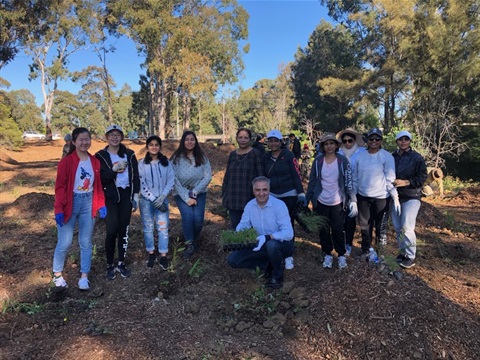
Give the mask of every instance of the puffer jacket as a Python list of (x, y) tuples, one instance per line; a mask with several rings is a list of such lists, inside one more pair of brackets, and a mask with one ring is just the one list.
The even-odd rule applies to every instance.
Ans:
[(304, 193), (298, 162), (293, 153), (288, 150), (283, 149), (275, 161), (271, 158), (271, 152), (267, 152), (263, 157), (264, 173), (266, 177), (270, 179), (270, 190), (272, 194), (279, 195), (296, 189), (297, 195), (303, 193)]
[(422, 196), (422, 189), (428, 175), (424, 158), (416, 151), (410, 149), (401, 155), (400, 155), (398, 150), (392, 153), (395, 161), (395, 165), (396, 179), (406, 180), (410, 180), (410, 185), (405, 187), (398, 187), (397, 190), (399, 195), (400, 203), (412, 199), (420, 199)]

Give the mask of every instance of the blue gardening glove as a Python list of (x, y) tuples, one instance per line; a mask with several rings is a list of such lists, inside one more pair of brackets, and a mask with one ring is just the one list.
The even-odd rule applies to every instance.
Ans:
[(55, 214), (55, 220), (58, 226), (61, 227), (63, 226), (64, 220), (64, 214), (62, 213), (57, 213), (59, 214)]
[(132, 212), (134, 212), (138, 209), (139, 199), (139, 194), (134, 194), (132, 204)]
[(195, 199), (196, 199), (198, 194), (197, 195), (197, 191), (193, 190), (190, 190), (188, 194), (190, 198)]
[(166, 212), (168, 209), (167, 203), (165, 202), (163, 202), (161, 206), (157, 209), (162, 212)]
[(358, 212), (358, 207), (356, 202), (351, 202), (349, 205), (349, 211), (348, 217), (353, 218), (355, 218), (357, 216)]
[(266, 241), (266, 237), (263, 235), (259, 236), (256, 239), (258, 243), (257, 242), (257, 247), (254, 248), (253, 251), (259, 251), (265, 243)]
[(99, 212), (99, 217), (102, 219), (106, 218), (107, 214), (107, 210), (106, 206), (104, 206), (100, 208), (98, 212)]
[(302, 206), (307, 207), (308, 203), (306, 197), (304, 193), (300, 193), (299, 195), (298, 193), (298, 201), (301, 202)]

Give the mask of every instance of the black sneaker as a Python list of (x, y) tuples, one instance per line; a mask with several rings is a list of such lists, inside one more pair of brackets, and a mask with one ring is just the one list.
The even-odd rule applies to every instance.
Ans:
[(156, 255), (153, 253), (148, 255), (147, 268), (153, 268), (154, 266), (155, 261), (156, 259)]
[(126, 278), (130, 276), (131, 276), (131, 271), (127, 269), (124, 263), (117, 265), (116, 271), (119, 272), (122, 277)]
[(405, 257), (404, 260), (399, 263), (399, 265), (403, 268), (408, 269), (414, 266), (415, 264), (415, 263), (414, 259), (411, 259), (407, 257)]
[(396, 258), (396, 262), (399, 264), (403, 261), (405, 260), (406, 256), (402, 254), (399, 254)]
[(184, 252), (183, 250), (183, 256), (182, 254), (183, 259), (188, 260), (192, 257), (195, 251), (195, 249), (193, 243), (189, 242), (191, 243), (186, 243), (185, 248)]
[(116, 278), (115, 269), (114, 265), (113, 264), (109, 264), (108, 266), (107, 264), (106, 274), (106, 278), (109, 280), (114, 280)]
[(169, 265), (168, 262), (168, 260), (166, 256), (161, 256), (159, 259), (159, 264), (160, 266), (163, 270), (167, 270)]

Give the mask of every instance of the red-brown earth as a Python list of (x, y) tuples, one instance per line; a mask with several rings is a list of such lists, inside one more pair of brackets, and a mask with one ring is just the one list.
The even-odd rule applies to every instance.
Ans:
[[(66, 263), (65, 276), (70, 285), (66, 293), (54, 292), (50, 282), (53, 251), (56, 244), (56, 229), (53, 214), (53, 184), (63, 142), (29, 142), (19, 151), (0, 150), (0, 336), (0, 359), (292, 359), (478, 359), (480, 352), (480, 270), (479, 211), (480, 188), (473, 187), (442, 199), (428, 199), (423, 204), (418, 219), (418, 256), (416, 266), (409, 270), (399, 270), (393, 274), (374, 268), (352, 256), (347, 269), (323, 270), (317, 237), (306, 233), (298, 225), (294, 270), (287, 271), (283, 290), (270, 292), (264, 289), (262, 276), (252, 271), (232, 269), (226, 265), (226, 255), (220, 245), (220, 231), (228, 228), (227, 212), (221, 206), (220, 189), (227, 157), (233, 146), (203, 145), (211, 161), (214, 174), (208, 193), (206, 216), (199, 253), (187, 262), (180, 259), (182, 235), (178, 211), (172, 200), (169, 256), (173, 264), (168, 272), (157, 267), (149, 271), (145, 266), (146, 256), (138, 211), (132, 218), (127, 259), (134, 276), (107, 281), (104, 277), (104, 221), (97, 220), (93, 241), (95, 245), (91, 276), (91, 291), (81, 293), (76, 286), (79, 268), (78, 245), (74, 242)], [(380, 251), (392, 268), (397, 251), (390, 224), (388, 245)], [(143, 153), (143, 144), (126, 142), (141, 158)], [(165, 142), (163, 150), (169, 156), (179, 143)], [(105, 143), (94, 141), (91, 152), (99, 150)]]

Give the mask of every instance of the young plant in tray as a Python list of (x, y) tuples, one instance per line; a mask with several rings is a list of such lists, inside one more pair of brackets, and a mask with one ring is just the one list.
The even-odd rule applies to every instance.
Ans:
[(256, 239), (258, 235), (256, 231), (252, 228), (248, 229), (237, 232), (233, 230), (226, 230), (222, 231), (221, 235), (221, 239), (224, 251), (230, 251), (237, 250), (245, 248), (251, 248), (255, 247), (257, 243)]

